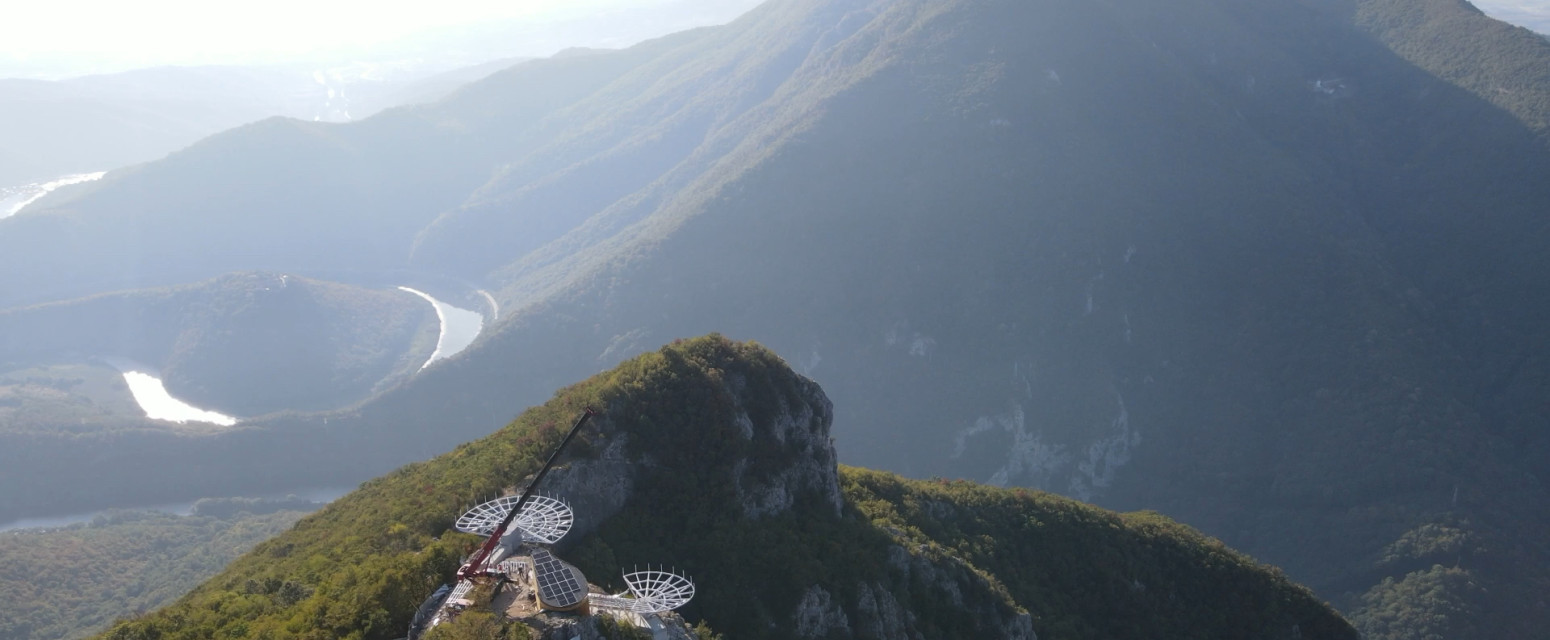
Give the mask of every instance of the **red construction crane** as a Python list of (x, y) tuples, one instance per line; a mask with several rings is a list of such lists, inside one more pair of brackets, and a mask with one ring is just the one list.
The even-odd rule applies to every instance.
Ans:
[(457, 579), (462, 580), (485, 575), (490, 572), (484, 565), (498, 546), (511, 524), (534, 494), (536, 489), (555, 462), (561, 452), (591, 417), (597, 414), (591, 407), (587, 407), (561, 442), (551, 454), (532, 482), (526, 488), (518, 501), (506, 515), (501, 523), (491, 534), (487, 541), (457, 572)]

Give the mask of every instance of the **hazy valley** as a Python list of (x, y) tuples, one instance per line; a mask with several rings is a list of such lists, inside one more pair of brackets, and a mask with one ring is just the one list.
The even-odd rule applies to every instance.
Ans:
[[(161, 143), (171, 155), (53, 191), (0, 223), (0, 519), (354, 484), (490, 433), (562, 388), (678, 338), (716, 332), (765, 344), (834, 400), (834, 449), (844, 464), (1048, 491), (1116, 510), (1156, 510), (1284, 571), (1350, 617), (1367, 637), (1531, 637), (1550, 620), (1546, 404), (1549, 392), (1550, 41), (1450, 0), (1194, 0), (1163, 6), (1128, 0), (1085, 2), (771, 0), (726, 26), (693, 29), (616, 51), (586, 50), (479, 71), (488, 77), (353, 123), (271, 118), (233, 128), (219, 120)], [(240, 419), (227, 426), (147, 420), (108, 357), (153, 368), (173, 397)], [(468, 311), (470, 345), (435, 363), (447, 313), (402, 286)], [(59, 165), (17, 183), (99, 168)], [(1052, 637), (1102, 637), (1064, 626)]]

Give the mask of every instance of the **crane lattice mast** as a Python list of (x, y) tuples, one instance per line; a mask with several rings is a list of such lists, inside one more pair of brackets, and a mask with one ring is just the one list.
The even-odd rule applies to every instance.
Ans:
[(524, 491), (521, 497), (512, 507), (500, 524), (475, 554), (458, 570), (457, 577), (462, 580), (489, 573), (484, 565), (499, 544), (514, 520), (528, 501), (532, 498), (537, 487), (556, 461), (563, 450), (580, 430), (596, 412), (588, 406), (561, 442), (551, 454), (547, 461)]

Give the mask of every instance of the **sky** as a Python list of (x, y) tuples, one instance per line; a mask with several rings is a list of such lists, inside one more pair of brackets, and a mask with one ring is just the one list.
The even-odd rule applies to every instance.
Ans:
[[(658, 10), (679, 15), (691, 10), (723, 22), (755, 3), (751, 0), (135, 0), (47, 0), (9, 3), (0, 12), (0, 71), (10, 76), (43, 77), (106, 72), (161, 65), (238, 64), (270, 64), (322, 59), (339, 60), (372, 52), (390, 51), (400, 44), (435, 33), (448, 34), (467, 27), (484, 27), (504, 21), (529, 26), (563, 22), (596, 21), (597, 17), (633, 10)], [(529, 55), (553, 53), (523, 51), (501, 55)]]
[[(46, 0), (8, 3), (0, 13), (0, 77), (54, 78), (162, 65), (240, 64), (272, 64), (305, 61), (339, 62), (366, 55), (390, 55), (418, 38), (422, 46), (428, 33), (455, 34), (461, 29), (504, 22), (527, 27), (566, 22), (585, 22), (588, 30), (609, 30), (597, 17), (628, 12), (633, 23), (648, 10), (678, 16), (677, 21), (663, 21), (663, 29), (685, 28), (683, 13), (692, 11), (710, 23), (725, 21), (756, 4), (754, 0), (98, 0)], [(1550, 34), (1550, 0), (1477, 0), (1475, 4), (1492, 16)], [(545, 42), (530, 48), (482, 52), (490, 57), (547, 55), (562, 42)], [(585, 32), (569, 30), (564, 37), (575, 39)]]

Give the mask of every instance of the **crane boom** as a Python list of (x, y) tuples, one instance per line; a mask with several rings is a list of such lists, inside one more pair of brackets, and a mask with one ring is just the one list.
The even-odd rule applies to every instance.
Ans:
[(465, 579), (486, 573), (484, 564), (506, 534), (507, 530), (525, 505), (530, 500), (538, 486), (557, 460), (559, 455), (591, 417), (596, 413), (591, 407), (587, 407), (549, 457), (543, 466), (500, 524), (491, 534), (488, 540), (458, 571), (458, 579)]

